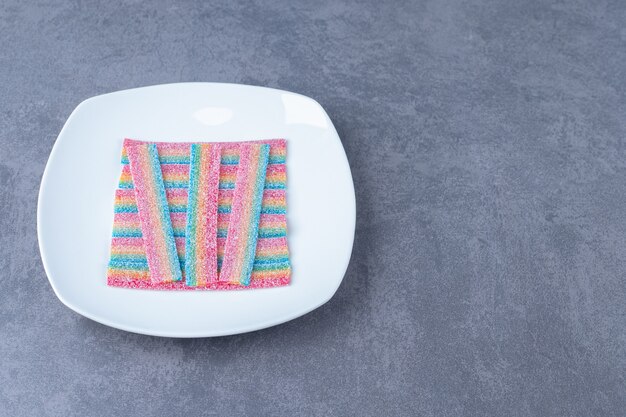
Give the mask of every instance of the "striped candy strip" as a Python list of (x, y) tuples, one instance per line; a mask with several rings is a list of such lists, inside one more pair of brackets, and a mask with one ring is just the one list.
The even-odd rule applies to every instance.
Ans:
[(202, 286), (217, 281), (217, 235), (218, 187), (220, 171), (221, 145), (217, 144), (191, 144), (190, 156), (189, 180), (185, 238), (185, 272), (186, 286)]
[(183, 280), (174, 239), (168, 204), (166, 197), (156, 143), (135, 143), (127, 147), (127, 151), (131, 174), (133, 179), (136, 201), (146, 253), (148, 266), (152, 283), (166, 283)]
[(224, 257), (219, 277), (219, 281), (248, 286), (250, 282), (257, 242), (259, 219), (261, 211), (261, 206), (270, 146), (255, 144), (242, 144), (240, 148), (238, 166), (227, 238), (224, 251)]

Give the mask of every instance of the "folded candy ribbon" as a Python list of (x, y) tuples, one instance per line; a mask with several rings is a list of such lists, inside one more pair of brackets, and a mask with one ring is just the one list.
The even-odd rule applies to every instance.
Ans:
[(108, 268), (108, 285), (135, 288), (195, 290), (200, 289), (228, 289), (270, 287), (289, 284), (291, 272), (286, 234), (286, 172), (285, 167), (286, 141), (282, 139), (250, 142), (202, 143), (172, 143), (146, 142), (125, 139), (122, 153), (122, 172), (116, 194), (111, 256)]

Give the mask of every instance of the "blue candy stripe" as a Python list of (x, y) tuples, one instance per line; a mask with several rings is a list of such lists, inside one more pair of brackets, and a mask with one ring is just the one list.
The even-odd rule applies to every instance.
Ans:
[(275, 238), (286, 237), (287, 233), (286, 229), (284, 228), (282, 229), (260, 229), (259, 232), (258, 237), (261, 238)]
[[(286, 214), (286, 209), (285, 207), (275, 206), (262, 206), (261, 210), (261, 214)], [(218, 213), (227, 214), (231, 213), (232, 207), (229, 205), (223, 205), (218, 207)]]
[(140, 228), (114, 228), (112, 235), (115, 238), (128, 238), (133, 237), (138, 238), (142, 237), (142, 233)]
[(254, 262), (254, 266), (261, 265), (267, 265), (284, 263), (289, 261), (289, 256), (273, 257), (267, 256), (269, 257), (255, 257)]
[(264, 263), (260, 263), (254, 262), (253, 271), (257, 271), (278, 270), (290, 268), (290, 264), (288, 260), (283, 262)]

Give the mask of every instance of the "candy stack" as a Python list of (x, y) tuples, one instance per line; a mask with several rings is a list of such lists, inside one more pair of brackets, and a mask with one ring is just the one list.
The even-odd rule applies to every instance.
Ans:
[(122, 171), (115, 199), (113, 234), (107, 284), (120, 287), (189, 290), (233, 289), (281, 286), (289, 284), (291, 271), (286, 234), (286, 140), (227, 143), (172, 143), (144, 142), (126, 139), (122, 151)]

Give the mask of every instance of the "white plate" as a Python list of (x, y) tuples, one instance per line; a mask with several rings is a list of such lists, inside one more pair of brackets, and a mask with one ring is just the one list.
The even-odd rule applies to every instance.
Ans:
[[(355, 194), (350, 170), (343, 147), (331, 121), (321, 106), (311, 98), (280, 90), (232, 84), (185, 83), (154, 86), (121, 91), (88, 99), (76, 108), (61, 131), (52, 151), (43, 176), (38, 203), (38, 236), (43, 263), (50, 282), (58, 298), (71, 309), (100, 323), (137, 333), (174, 337), (199, 337), (235, 334), (264, 328), (296, 318), (322, 305), (331, 298), (342, 281), (351, 255), (355, 226)], [(287, 287), (236, 291), (203, 291), (181, 292), (113, 288), (106, 285), (106, 272), (112, 228), (114, 193), (120, 173), (120, 153), (124, 137), (160, 141), (233, 141), (278, 138), (288, 139), (287, 160), (288, 182), (287, 195), (288, 236), (292, 266), (292, 283)]]

